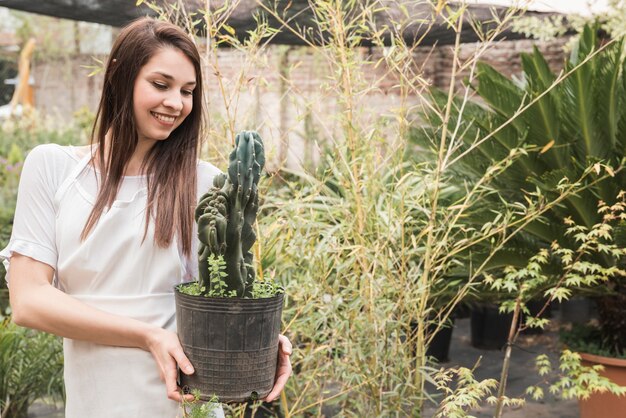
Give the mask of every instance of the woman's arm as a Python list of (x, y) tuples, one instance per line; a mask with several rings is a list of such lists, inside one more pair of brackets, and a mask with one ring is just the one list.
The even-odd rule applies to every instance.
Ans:
[[(176, 382), (177, 378), (176, 364), (187, 374), (193, 374), (191, 363), (185, 355), (176, 334), (158, 327), (136, 320), (108, 313), (87, 305), (55, 288), (51, 285), (55, 269), (48, 265), (26, 256), (13, 252), (10, 264), (10, 283), (9, 290), (13, 321), (18, 325), (36, 329), (68, 338), (112, 346), (135, 347), (150, 352), (157, 362), (162, 380), (166, 382), (167, 395), (171, 400), (182, 401)], [(193, 400), (193, 395), (187, 395), (186, 399)]]

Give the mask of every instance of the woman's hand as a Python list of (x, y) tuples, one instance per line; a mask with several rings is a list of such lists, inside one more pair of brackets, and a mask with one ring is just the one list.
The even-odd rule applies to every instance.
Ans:
[(279, 345), (278, 362), (275, 383), (272, 390), (264, 400), (266, 402), (271, 402), (278, 398), (292, 372), (292, 368), (290, 360), (290, 356), (292, 352), (292, 345), (288, 338), (283, 335), (279, 335)]
[[(168, 398), (178, 402), (182, 402), (183, 398), (181, 391), (177, 384), (177, 365), (185, 374), (190, 375), (194, 373), (194, 369), (189, 360), (184, 353), (177, 335), (173, 332), (158, 328), (155, 328), (149, 333), (147, 341), (147, 348), (154, 358), (159, 369), (161, 380), (165, 382)], [(193, 401), (193, 395), (188, 394), (183, 396), (186, 401)]]

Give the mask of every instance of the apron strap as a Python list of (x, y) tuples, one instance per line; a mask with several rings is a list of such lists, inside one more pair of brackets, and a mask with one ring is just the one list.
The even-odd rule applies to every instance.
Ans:
[(54, 201), (57, 206), (68, 190), (92, 159), (92, 155), (89, 151), (77, 164), (71, 171), (69, 175), (63, 181), (55, 194), (55, 198)]

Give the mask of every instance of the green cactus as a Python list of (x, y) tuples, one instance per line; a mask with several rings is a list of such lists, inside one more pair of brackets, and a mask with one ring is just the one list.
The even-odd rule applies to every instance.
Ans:
[(213, 185), (207, 193), (203, 195), (196, 209), (195, 218), (198, 226), (199, 248), (199, 266), (200, 280), (208, 293), (211, 288), (208, 261), (209, 255), (222, 256), (226, 263), (226, 276), (227, 291), (235, 290), (239, 297), (249, 296), (255, 277), (255, 272), (252, 265), (253, 257), (250, 250), (256, 239), (253, 227), (258, 209), (258, 184), (265, 161), (263, 143), (258, 133), (251, 131), (243, 131), (236, 136), (234, 149), (229, 156), (228, 174), (220, 174), (214, 178)]

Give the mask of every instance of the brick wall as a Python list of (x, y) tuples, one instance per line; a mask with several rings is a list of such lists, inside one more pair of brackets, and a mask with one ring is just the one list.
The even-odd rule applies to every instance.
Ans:
[[(219, 50), (216, 57), (211, 57), (206, 69), (207, 102), (210, 128), (216, 138), (227, 136), (225, 119), (236, 120), (235, 130), (257, 128), (265, 138), (270, 156), (269, 169), (284, 165), (293, 169), (315, 165), (319, 156), (319, 149), (332, 141), (341, 140), (340, 112), (343, 107), (337, 101), (341, 84), (335, 82), (327, 57), (303, 47), (270, 46), (252, 57), (230, 50)], [(36, 85), (36, 104), (41, 111), (69, 119), (75, 110), (85, 105), (95, 112), (102, 84), (102, 74), (87, 77), (91, 69), (84, 68), (94, 63), (92, 56), (80, 55), (58, 62), (36, 62), (33, 69)], [(411, 94), (404, 102), (400, 93), (401, 80), (397, 71), (390, 71), (382, 59), (385, 50), (373, 48), (359, 48), (353, 51), (363, 62), (361, 69), (356, 69), (358, 94), (353, 99), (359, 116), (366, 124), (375, 123), (388, 114), (390, 121), (397, 110), (419, 104), (419, 94)], [(501, 42), (484, 53), (483, 60), (509, 75), (518, 75), (520, 71), (520, 52), (530, 52), (536, 44), (556, 71), (560, 69), (564, 60), (563, 46), (567, 39), (538, 44), (529, 40)], [(404, 77), (421, 77), (425, 82), (446, 89), (451, 75), (453, 51), (449, 45), (437, 48), (421, 47), (413, 51), (413, 65), (401, 71)], [(478, 44), (464, 44), (459, 55), (461, 63), (473, 55)], [(463, 80), (467, 75), (466, 71), (457, 76), (457, 86), (461, 88)]]

